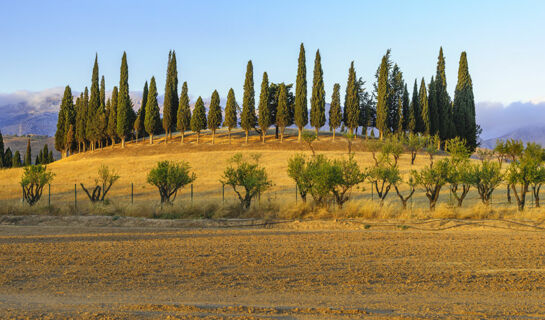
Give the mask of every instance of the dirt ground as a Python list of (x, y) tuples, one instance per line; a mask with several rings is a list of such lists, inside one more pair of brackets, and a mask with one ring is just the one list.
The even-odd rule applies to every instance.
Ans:
[[(424, 231), (403, 225), (390, 224), (374, 225), (346, 222), (292, 222), (281, 224), (255, 223), (256, 227), (249, 227), (248, 221), (212, 222), (199, 225), (189, 222), (132, 223), (124, 218), (116, 220), (107, 217), (60, 219), (4, 218), (0, 222), (0, 318), (85, 319), (258, 319), (461, 318), (508, 318), (545, 319), (545, 233), (540, 229), (495, 222), (459, 226), (440, 231)], [(438, 221), (426, 225), (429, 229), (457, 225)]]

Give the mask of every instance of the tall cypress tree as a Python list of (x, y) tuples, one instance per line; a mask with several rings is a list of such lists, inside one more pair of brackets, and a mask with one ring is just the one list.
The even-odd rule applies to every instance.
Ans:
[(238, 126), (237, 115), (237, 108), (234, 90), (231, 88), (228, 93), (226, 105), (225, 110), (225, 119), (224, 124), (228, 129), (229, 142), (231, 142), (231, 131), (232, 129), (237, 127)]
[(262, 131), (262, 142), (265, 143), (266, 135), (268, 129), (271, 124), (271, 119), (269, 107), (269, 87), (268, 76), (266, 72), (264, 72), (263, 75), (261, 87), (259, 104), (258, 109), (259, 112), (258, 123)]
[[(99, 107), (96, 114), (95, 139), (96, 139), (100, 148), (102, 148), (104, 140), (106, 137), (105, 131), (106, 132), (108, 117), (106, 111), (106, 106), (105, 95), (106, 97), (105, 88), (105, 81), (104, 76), (102, 76), (100, 86), (100, 97), (99, 101), (100, 101)], [(48, 158), (48, 155), (44, 155), (44, 157)]]
[(455, 92), (453, 108), (454, 116), (454, 121), (456, 126), (456, 130), (459, 137), (465, 139), (470, 150), (475, 150), (477, 146), (477, 127), (475, 117), (475, 105), (471, 77), (469, 72), (466, 52), (462, 52), (460, 57), (458, 75), (458, 79)]
[(132, 103), (129, 95), (129, 91), (128, 76), (129, 78), (128, 70), (127, 57), (124, 51), (122, 58), (122, 62), (120, 70), (120, 75), (119, 90), (117, 108), (117, 134), (121, 139), (122, 148), (126, 147), (125, 146), (125, 140), (130, 133), (133, 127), (132, 122), (134, 121), (133, 116)]
[(287, 93), (286, 86), (283, 82), (279, 86), (277, 111), (276, 116), (276, 122), (280, 130), (280, 139), (282, 143), (283, 141), (284, 133), (285, 129), (290, 123), (290, 118)]
[(316, 139), (318, 139), (319, 129), (324, 126), (326, 121), (325, 112), (325, 92), (323, 78), (323, 73), (321, 65), (321, 57), (319, 51), (317, 49), (315, 60), (313, 76), (313, 84), (311, 100), (311, 125), (315, 128), (316, 132)]
[(30, 141), (30, 137), (29, 139), (28, 137), (26, 150), (24, 164), (25, 166), (29, 166), (32, 165), (32, 155)]
[(412, 133), (424, 132), (420, 126), (424, 123), (421, 123), (421, 114), (419, 100), (419, 95), (418, 90), (417, 81), (415, 78), (414, 84), (412, 98), (409, 109), (409, 116), (408, 125), (407, 129)]
[(153, 136), (159, 132), (161, 124), (160, 122), (159, 105), (158, 107), (157, 96), (158, 94), (157, 89), (156, 82), (153, 76), (150, 81), (149, 91), (147, 97), (145, 116), (145, 120), (144, 122), (146, 131), (149, 135), (150, 139), (150, 144), (153, 144)]
[(90, 143), (89, 145), (91, 150), (94, 150), (97, 139), (97, 134), (99, 123), (98, 114), (99, 116), (100, 100), (99, 77), (98, 61), (98, 57), (96, 54), (93, 69), (89, 100), (87, 112), (86, 126), (85, 131), (86, 138)]
[(176, 56), (174, 51), (170, 51), (169, 56), (167, 68), (167, 73), (165, 87), (165, 93), (163, 107), (163, 128), (165, 132), (165, 139), (172, 138), (172, 131), (176, 126), (176, 118), (179, 101), (178, 98), (177, 84), (178, 86), (177, 69)]
[(403, 121), (402, 122), (402, 127), (403, 125), (402, 131), (407, 131), (409, 130), (410, 110), (410, 101), (409, 94), (406, 82), (404, 85), (402, 99), (402, 117)]
[[(388, 127), (391, 132), (399, 132), (398, 126), (400, 122), (399, 101), (402, 99), (404, 87), (404, 81), (402, 76), (402, 72), (396, 63), (391, 70), (391, 72), (388, 77), (387, 96), (388, 123)], [(390, 65), (389, 54), (387, 54), (387, 66)], [(391, 69), (388, 66), (388, 71)]]
[(428, 97), (428, 109), (430, 125), (429, 132), (430, 135), (434, 135), (439, 134), (440, 126), (441, 126), (440, 121), (440, 117), (438, 108), (437, 97), (436, 82), (433, 76), (432, 77), (429, 84)]
[(246, 137), (246, 144), (248, 141), (249, 131), (256, 126), (257, 122), (255, 111), (255, 97), (253, 77), (253, 67), (251, 59), (247, 65), (246, 75), (244, 85), (243, 102), (241, 118), (241, 128), (245, 131)]
[(340, 101), (340, 86), (338, 83), (334, 83), (333, 92), (330, 105), (329, 116), (329, 123), (330, 129), (333, 133), (333, 140), (335, 140), (335, 135), (336, 129), (340, 127), (342, 120), (341, 108)]
[(89, 88), (85, 87), (84, 92), (80, 95), (79, 102), (79, 107), (77, 108), (76, 119), (76, 139), (78, 142), (78, 150), (85, 152), (86, 150), (86, 140), (85, 129), (87, 124), (86, 122), (87, 118), (88, 96), (88, 89)]
[(222, 112), (220, 104), (220, 98), (216, 89), (212, 94), (209, 108), (208, 117), (208, 127), (212, 132), (212, 144), (216, 143), (215, 142), (215, 133), (217, 129), (221, 126), (222, 120)]
[(12, 165), (12, 167), (17, 168), (17, 167), (21, 167), (22, 163), (22, 161), (20, 153), (18, 150), (16, 150), (12, 159), (13, 160)]
[(349, 128), (350, 134), (353, 134), (355, 129), (359, 126), (359, 119), (360, 117), (358, 90), (355, 68), (354, 67), (354, 63), (352, 60), (349, 70), (348, 74), (348, 78), (345, 96), (344, 110), (343, 115), (343, 119), (345, 126)]
[(188, 93), (188, 87), (187, 82), (183, 82), (182, 88), (177, 115), (177, 128), (181, 134), (181, 143), (183, 144), (184, 141), (185, 131), (190, 130), (190, 121), (191, 117), (190, 104)]
[(3, 162), (3, 166), (7, 168), (11, 168), (13, 164), (13, 155), (11, 149), (8, 147), (5, 152), (4, 155)]
[(206, 111), (205, 110), (204, 103), (201, 97), (199, 96), (195, 104), (193, 112), (190, 123), (191, 129), (192, 131), (197, 133), (197, 144), (199, 143), (199, 139), (201, 130), (205, 130), (207, 125)]
[[(422, 78), (419, 93), (419, 106), (421, 110), (421, 117), (423, 124), (422, 129), (422, 133), (427, 134), (425, 135), (430, 135), (434, 134), (433, 129), (432, 116), (430, 112), (429, 100), (427, 95), (426, 86), (424, 78)], [(433, 82), (433, 76), (431, 80)], [(430, 86), (431, 88), (431, 81)]]
[(113, 148), (115, 144), (115, 140), (117, 137), (117, 116), (118, 94), (118, 90), (117, 86), (114, 86), (112, 93), (109, 112), (108, 113), (109, 118), (108, 119), (107, 134), (110, 138), (111, 140), (112, 148)]
[(67, 146), (65, 143), (67, 131), (69, 126), (73, 120), (74, 109), (73, 104), (73, 98), (70, 87), (66, 85), (64, 92), (63, 98), (60, 107), (58, 115), (57, 128), (55, 135), (55, 148), (60, 151), (63, 157), (66, 156), (66, 151)]
[(305, 51), (303, 43), (301, 43), (298, 61), (298, 68), (296, 82), (295, 102), (294, 111), (294, 121), (298, 129), (298, 141), (301, 142), (301, 133), (304, 127), (308, 122), (307, 95), (306, 67), (306, 62)]
[(384, 135), (388, 130), (388, 70), (388, 62), (386, 54), (382, 59), (382, 61), (379, 70), (378, 84), (377, 99), (377, 116), (376, 125), (379, 132), (379, 136), (381, 140), (384, 136)]
[(137, 116), (134, 125), (134, 129), (136, 137), (137, 142), (138, 140), (139, 135), (143, 135), (145, 131), (145, 113), (147, 101), (148, 93), (149, 92), (148, 85), (147, 81), (146, 80), (143, 90), (141, 104), (139, 111), (137, 112)]
[(439, 137), (443, 140), (449, 139), (455, 136), (452, 120), (452, 105), (447, 90), (447, 86), (445, 70), (445, 60), (443, 55), (443, 51), (441, 46), (438, 59), (436, 76), (435, 81), (435, 90), (438, 115), (439, 115)]

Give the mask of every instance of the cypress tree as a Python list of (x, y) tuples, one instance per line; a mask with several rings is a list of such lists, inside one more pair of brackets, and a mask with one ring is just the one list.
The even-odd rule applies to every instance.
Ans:
[(201, 97), (199, 96), (195, 104), (193, 112), (190, 123), (191, 129), (192, 131), (197, 133), (197, 144), (199, 143), (199, 139), (201, 130), (205, 130), (207, 125), (207, 122), (206, 113), (203, 101)]
[[(396, 63), (392, 69), (392, 73), (388, 75), (387, 95), (387, 99), (388, 121), (387, 121), (389, 130), (392, 132), (399, 132), (398, 126), (400, 122), (399, 102), (402, 98), (403, 94), (404, 84), (403, 77), (399, 67)], [(389, 54), (387, 54), (388, 59), (387, 61), (388, 71), (390, 66), (389, 58)]]
[(49, 145), (45, 144), (43, 150), (44, 151), (40, 154), (41, 158), (41, 163), (49, 164), (49, 151), (48, 146)]
[(437, 101), (436, 81), (432, 75), (429, 85), (428, 96), (428, 109), (430, 125), (430, 130), (429, 134), (434, 135), (439, 134), (440, 126), (440, 119)]
[(177, 122), (176, 116), (179, 102), (178, 97), (177, 85), (178, 85), (177, 71), (177, 67), (175, 51), (170, 51), (169, 56), (167, 68), (167, 73), (165, 87), (165, 93), (163, 107), (163, 128), (165, 132), (165, 140), (172, 137), (172, 131), (176, 126)]
[(335, 135), (336, 129), (340, 127), (342, 120), (341, 108), (340, 101), (340, 85), (337, 83), (335, 83), (333, 89), (329, 113), (329, 123), (330, 129), (333, 133), (333, 142), (335, 139)]
[(107, 137), (105, 132), (107, 127), (108, 117), (106, 112), (105, 93), (105, 80), (103, 75), (101, 79), (100, 92), (100, 105), (96, 115), (97, 119), (97, 125), (95, 129), (95, 138), (99, 141), (97, 141), (100, 148), (104, 147), (103, 146), (104, 139)]
[(447, 86), (445, 70), (445, 60), (443, 54), (442, 46), (440, 49), (437, 66), (437, 71), (435, 81), (435, 90), (438, 115), (439, 115), (439, 136), (441, 140), (446, 140), (455, 136), (455, 135), (452, 125), (452, 105), (447, 90)]
[(326, 120), (325, 113), (325, 92), (323, 78), (323, 73), (321, 65), (321, 57), (319, 51), (317, 49), (315, 60), (314, 70), (313, 77), (313, 84), (311, 100), (311, 125), (315, 127), (316, 133), (316, 138), (318, 141), (318, 134), (321, 127), (325, 125)]
[(455, 125), (457, 133), (460, 138), (465, 139), (470, 150), (474, 151), (477, 146), (477, 127), (475, 117), (475, 105), (471, 77), (469, 72), (466, 52), (462, 52), (460, 57), (458, 75), (458, 79), (455, 92), (453, 108)]
[(208, 127), (212, 132), (212, 144), (216, 143), (215, 142), (215, 131), (221, 126), (222, 120), (222, 112), (220, 104), (220, 98), (216, 89), (212, 94), (209, 108), (208, 117)]
[(8, 147), (5, 152), (4, 155), (3, 162), (3, 166), (7, 168), (11, 168), (13, 163), (13, 157), (11, 149)]
[(118, 94), (118, 90), (117, 86), (114, 86), (112, 93), (109, 112), (108, 111), (109, 120), (108, 118), (107, 134), (110, 138), (111, 139), (112, 147), (113, 148), (115, 144), (115, 140), (117, 137), (117, 116)]
[(73, 123), (74, 117), (74, 113), (73, 98), (70, 87), (66, 85), (64, 92), (58, 115), (57, 128), (55, 135), (55, 148), (65, 157), (67, 149), (66, 140), (66, 136), (69, 125)]
[(143, 91), (140, 109), (137, 113), (137, 117), (134, 124), (134, 127), (137, 143), (139, 135), (143, 135), (145, 131), (145, 113), (148, 95), (148, 84), (146, 80), (143, 90)]
[(402, 98), (399, 98), (398, 101), (398, 105), (397, 114), (396, 118), (398, 122), (395, 127), (396, 130), (395, 133), (400, 134), (403, 132), (403, 120), (404, 122), (403, 115), (403, 102)]
[(385, 133), (388, 129), (388, 66), (388, 62), (386, 54), (382, 59), (382, 61), (379, 70), (378, 84), (377, 99), (377, 122), (376, 126), (379, 131), (379, 138), (382, 139)]
[(253, 77), (253, 67), (251, 59), (247, 65), (246, 75), (244, 85), (243, 102), (241, 118), (241, 128), (245, 131), (246, 137), (246, 144), (248, 141), (249, 131), (256, 126), (257, 121), (255, 111), (255, 97)]
[(190, 129), (190, 122), (191, 118), (190, 103), (188, 93), (188, 87), (187, 82), (184, 82), (182, 86), (181, 97), (180, 95), (179, 106), (177, 113), (177, 128), (181, 134), (181, 143), (183, 144), (184, 140), (185, 132)]
[(231, 142), (231, 132), (232, 128), (236, 128), (238, 124), (237, 117), (237, 108), (234, 90), (231, 88), (228, 93), (226, 105), (225, 110), (225, 117), (224, 126), (228, 127), (229, 142)]
[(26, 152), (25, 156), (24, 165), (27, 166), (32, 165), (32, 155), (31, 151), (30, 138), (28, 138), (27, 143)]
[(85, 128), (87, 124), (86, 121), (88, 101), (88, 89), (89, 88), (85, 87), (84, 92), (80, 95), (79, 102), (79, 106), (76, 112), (76, 138), (78, 142), (78, 150), (85, 152), (86, 150), (86, 145)]
[(308, 122), (307, 95), (306, 67), (306, 62), (305, 51), (303, 43), (301, 43), (298, 61), (298, 67), (296, 83), (295, 101), (294, 112), (294, 121), (298, 129), (298, 141), (301, 142), (301, 134), (304, 127)]
[(419, 95), (418, 90), (417, 81), (415, 78), (414, 84), (412, 98), (409, 109), (409, 117), (407, 129), (412, 133), (424, 132), (421, 128), (421, 124), (419, 120), (421, 120), (421, 116), (419, 100)]
[(265, 143), (266, 135), (268, 129), (271, 124), (271, 119), (269, 107), (269, 87), (268, 76), (266, 72), (264, 72), (261, 87), (259, 104), (258, 109), (259, 112), (258, 123), (262, 131), (262, 142)]
[(22, 162), (20, 153), (17, 149), (12, 159), (12, 167), (17, 168), (22, 166)]
[(365, 89), (365, 81), (360, 77), (357, 82), (357, 87), (359, 106), (359, 124), (361, 127), (362, 135), (365, 135), (365, 138), (368, 138), (368, 127), (373, 126), (373, 123), (375, 111), (374, 104), (373, 100), (371, 96)]
[(159, 108), (157, 100), (157, 89), (156, 82), (154, 77), (152, 77), (150, 83), (149, 92), (147, 98), (145, 116), (145, 120), (144, 122), (146, 131), (149, 135), (150, 139), (150, 144), (153, 144), (153, 136), (159, 131), (161, 126), (160, 121)]
[(97, 56), (96, 54), (93, 69), (89, 100), (87, 112), (86, 124), (85, 132), (86, 138), (90, 143), (90, 149), (93, 150), (95, 149), (95, 144), (97, 139), (98, 123), (98, 117), (100, 105), (99, 73)]
[[(424, 78), (422, 78), (419, 93), (419, 100), (418, 104), (421, 109), (421, 117), (423, 124), (421, 132), (427, 135), (433, 135), (433, 130), (432, 117), (430, 111), (429, 101), (426, 90), (426, 86)], [(431, 80), (433, 82), (433, 76)], [(431, 81), (430, 86), (431, 88)]]
[(65, 143), (67, 146), (71, 146), (68, 148), (70, 152), (70, 150), (72, 147), (75, 141), (75, 136), (74, 125), (72, 124), (70, 124), (65, 138)]
[(3, 161), (5, 152), (4, 149), (5, 146), (4, 145), (3, 137), (0, 131), (0, 160), (3, 160), (1, 161), (0, 162), (0, 168), (4, 166), (4, 162)]
[(409, 130), (410, 110), (410, 101), (409, 94), (406, 82), (404, 85), (402, 99), (402, 120), (403, 118), (402, 125), (402, 131), (407, 131)]
[(345, 96), (343, 119), (345, 126), (349, 128), (350, 135), (352, 135), (359, 125), (360, 112), (359, 107), (358, 87), (357, 85), (356, 74), (354, 66), (354, 62), (352, 61), (349, 69), (348, 78)]
[(48, 163), (50, 163), (54, 162), (54, 159), (52, 150), (49, 151), (48, 159)]
[(124, 51), (122, 58), (122, 62), (120, 70), (120, 75), (119, 90), (117, 108), (117, 134), (121, 139), (122, 148), (126, 147), (125, 146), (125, 139), (130, 133), (133, 127), (132, 121), (134, 121), (133, 116), (132, 103), (129, 96), (128, 71), (127, 57)]
[(278, 103), (276, 117), (276, 122), (280, 129), (280, 139), (283, 143), (284, 132), (285, 128), (290, 124), (290, 119), (288, 102), (286, 88), (285, 84), (281, 83), (279, 87), (278, 98)]
[(104, 107), (106, 104), (105, 80), (104, 76), (101, 77), (100, 88), (100, 105)]

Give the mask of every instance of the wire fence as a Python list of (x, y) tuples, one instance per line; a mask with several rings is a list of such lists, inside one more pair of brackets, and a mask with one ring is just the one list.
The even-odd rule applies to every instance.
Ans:
[[(239, 200), (231, 186), (219, 184), (191, 184), (179, 190), (173, 204), (191, 205), (214, 204), (227, 206), (238, 204)], [(51, 184), (44, 187), (42, 196), (36, 206), (53, 206), (59, 208), (68, 207), (75, 211), (84, 210), (89, 207), (92, 203), (80, 184)], [(105, 198), (105, 203), (124, 206), (137, 205), (160, 206), (160, 198), (158, 190), (155, 186), (131, 183), (127, 184), (117, 183), (112, 186)], [(252, 206), (260, 206), (266, 204), (272, 204), (287, 205), (300, 203), (302, 200), (295, 185), (290, 186), (276, 186), (270, 190), (258, 195), (254, 200)], [(0, 206), (4, 208), (9, 207), (21, 207), (28, 206), (23, 199), (21, 187), (12, 185), (0, 185)], [(364, 183), (355, 188), (350, 194), (350, 202), (368, 201), (379, 206), (381, 201), (370, 183)], [(502, 185), (495, 190), (489, 205), (496, 207), (516, 207), (516, 200), (511, 192), (512, 200), (510, 204), (507, 199), (507, 185)], [(407, 209), (429, 209), (429, 202), (423, 190), (418, 188), (407, 204)], [(450, 206), (456, 206), (456, 201), (446, 184), (440, 194), (438, 205), (444, 203)], [(463, 207), (470, 207), (481, 202), (480, 196), (475, 188), (471, 188), (463, 203)], [(392, 186), (384, 201), (384, 205), (401, 207), (402, 203)], [(536, 202), (530, 190), (527, 195), (526, 208), (532, 208), (536, 206)], [(399, 190), (405, 196), (409, 193), (408, 186)], [(95, 186), (83, 185), (88, 189)], [(313, 199), (308, 194), (307, 199)]]

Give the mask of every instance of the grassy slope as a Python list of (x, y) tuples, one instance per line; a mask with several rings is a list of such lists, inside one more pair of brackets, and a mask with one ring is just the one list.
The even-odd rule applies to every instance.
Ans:
[[(244, 144), (244, 132), (236, 131), (230, 144), (223, 129), (216, 135), (216, 144), (212, 146), (210, 134), (201, 134), (200, 145), (196, 145), (196, 137), (191, 134), (186, 136), (185, 143), (181, 145), (179, 134), (166, 144), (163, 136), (151, 146), (148, 140), (128, 144), (124, 150), (118, 145), (99, 150), (74, 155), (49, 165), (50, 170), (56, 174), (52, 186), (53, 202), (66, 201), (73, 201), (74, 184), (78, 184), (78, 201), (86, 200), (78, 183), (93, 184), (99, 165), (104, 164), (116, 169), (121, 177), (111, 190), (110, 198), (118, 197), (125, 202), (129, 202), (130, 186), (134, 182), (135, 201), (158, 201), (157, 190), (146, 182), (147, 173), (159, 160), (188, 161), (197, 175), (195, 183), (195, 199), (200, 201), (221, 200), (221, 189), (220, 178), (229, 158), (237, 152), (262, 154), (261, 160), (274, 184), (273, 188), (265, 195), (265, 199), (287, 202), (295, 202), (295, 189), (293, 181), (287, 176), (287, 160), (296, 153), (311, 154), (307, 145), (298, 143), (293, 131), (282, 143), (274, 139), (272, 129), (269, 133), (269, 141), (263, 145), (256, 135), (251, 136), (249, 144)], [(0, 170), (0, 199), (15, 199), (20, 198), (19, 180), (23, 169)], [(342, 157), (347, 155), (347, 142), (343, 137), (339, 137), (333, 142), (330, 136), (324, 134), (314, 145), (317, 153), (324, 153), (332, 157)], [(356, 152), (356, 158), (362, 167), (367, 167), (373, 164), (371, 153), (364, 151), (363, 139), (359, 138), (353, 143), (352, 150)], [(411, 167), (408, 153), (400, 158), (400, 169), (405, 176), (411, 170), (428, 164), (427, 156), (422, 154), (417, 157), (415, 165)], [(354, 198), (363, 199), (371, 199), (370, 185), (365, 182), (363, 191), (357, 190)], [(415, 207), (425, 207), (428, 201), (421, 189), (414, 196)], [(399, 201), (392, 187), (386, 202), (398, 207)], [(477, 202), (477, 193), (472, 189), (467, 202), (473, 204)], [(449, 201), (448, 188), (444, 187), (441, 202)], [(234, 196), (231, 190), (226, 188), (226, 198), (233, 200)], [(189, 191), (187, 187), (181, 196), (187, 199)], [(504, 201), (504, 197), (500, 198), (499, 193), (496, 202)]]

